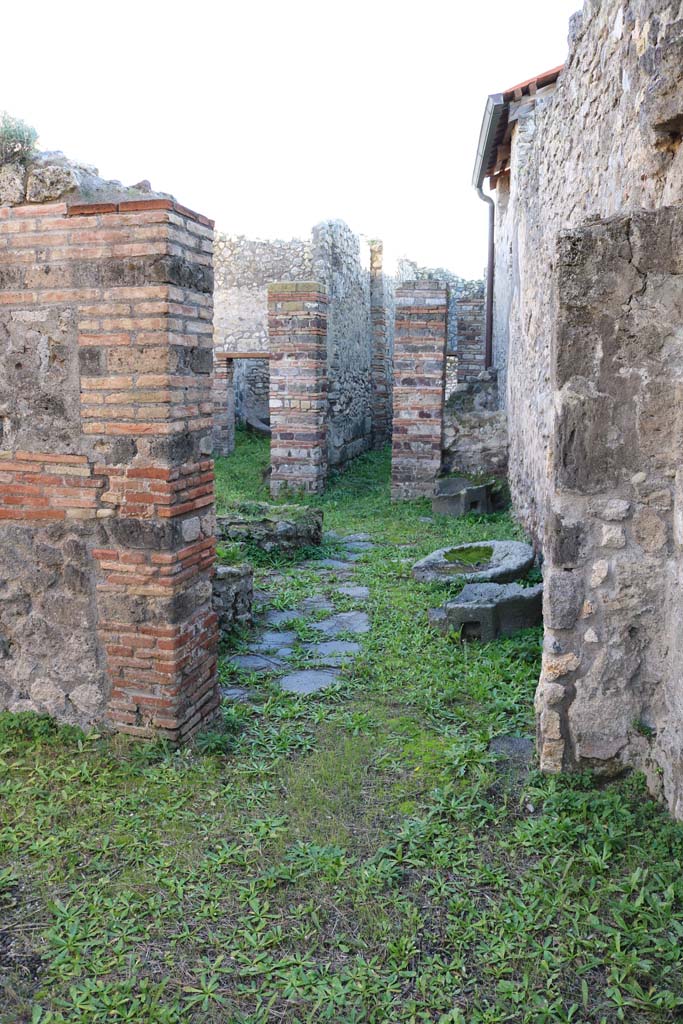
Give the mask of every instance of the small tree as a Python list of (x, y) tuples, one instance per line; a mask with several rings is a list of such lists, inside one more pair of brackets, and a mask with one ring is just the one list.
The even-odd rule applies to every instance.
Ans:
[(0, 166), (10, 163), (27, 163), (32, 156), (37, 138), (37, 132), (22, 120), (12, 117), (6, 112), (0, 112)]

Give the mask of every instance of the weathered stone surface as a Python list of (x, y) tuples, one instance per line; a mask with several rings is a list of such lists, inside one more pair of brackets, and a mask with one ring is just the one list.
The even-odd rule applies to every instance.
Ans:
[(212, 581), (213, 591), (213, 609), (217, 616), (221, 633), (229, 633), (239, 627), (244, 628), (250, 625), (252, 621), (253, 587), (253, 568), (247, 564), (236, 566), (218, 566)]
[[(511, 582), (523, 575), (534, 565), (534, 552), (530, 545), (515, 541), (486, 541), (440, 549), (414, 564), (412, 571), (413, 577), (419, 582), (443, 582), (448, 580), (465, 578), (471, 582)], [(475, 565), (470, 569), (449, 560), (447, 556), (462, 549), (483, 548), (490, 548), (492, 553), (485, 568), (477, 569)]]
[(0, 167), (0, 206), (12, 206), (20, 204), (24, 201), (25, 192), (26, 170), (22, 164), (14, 164), (10, 163)]
[(348, 584), (337, 587), (337, 593), (355, 600), (364, 601), (369, 598), (369, 588), (359, 585)]
[(436, 481), (435, 496), (432, 500), (432, 511), (436, 514), (455, 516), (462, 516), (471, 513), (488, 514), (492, 511), (491, 488), (490, 484), (474, 485), (466, 478), (445, 478)]
[(370, 631), (370, 620), (367, 613), (358, 611), (351, 611), (349, 612), (341, 612), (327, 619), (315, 623), (315, 628), (324, 634), (330, 636), (337, 636), (343, 632), (360, 633), (365, 633)]
[(472, 474), (488, 474), (503, 478), (507, 471), (508, 450), (507, 419), (505, 412), (498, 409), (497, 375), (495, 369), (482, 372), (473, 380), (460, 384), (453, 390), (445, 404), (443, 423), (444, 436), (443, 467), (445, 471)]
[(279, 681), (280, 688), (286, 692), (300, 695), (310, 695), (338, 683), (339, 673), (333, 669), (311, 669), (290, 673), (282, 677)]
[(500, 636), (510, 636), (522, 629), (538, 625), (542, 620), (542, 584), (526, 589), (514, 583), (503, 585), (495, 583), (466, 584), (456, 599), (447, 602), (442, 608), (429, 611), (429, 624), (444, 634), (459, 632), (462, 639), (489, 642)]
[(305, 546), (317, 546), (322, 542), (323, 510), (301, 505), (281, 505), (253, 502), (240, 502), (232, 504), (227, 511), (216, 519), (218, 537), (225, 541), (245, 541), (253, 544), (268, 553), (277, 551), (291, 553)]
[[(214, 554), (213, 472), (205, 453), (209, 422), (205, 416), (211, 369), (176, 342), (170, 317), (171, 287), (183, 280), (183, 326), (195, 352), (211, 351), (211, 223), (169, 200), (113, 205), (104, 222), (93, 204), (39, 206), (22, 199), (20, 205), (4, 205), (0, 219), (0, 550), (0, 707), (47, 712), (62, 721), (104, 727), (180, 742), (217, 713), (220, 698), (216, 676), (217, 627), (211, 601)], [(27, 169), (29, 181), (40, 170), (43, 183), (59, 179), (42, 173), (49, 166), (65, 167), (51, 156), (47, 163), (38, 158)], [(174, 375), (175, 387), (151, 387), (149, 374)], [(150, 336), (150, 301), (157, 310)], [(47, 198), (43, 193), (29, 192), (32, 199)]]

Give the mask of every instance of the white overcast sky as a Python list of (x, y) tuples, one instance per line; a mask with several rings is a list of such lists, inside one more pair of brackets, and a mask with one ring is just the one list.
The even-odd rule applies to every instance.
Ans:
[(559, 64), (565, 59), (568, 20), (581, 0), (343, 0), (250, 0), (188, 3), (118, 0), (114, 5), (80, 0), (36, 0), (29, 6), (5, 3), (0, 14), (3, 53), (0, 65), (0, 108), (31, 122), (39, 132), (41, 149), (56, 149), (99, 168), (101, 174), (131, 184), (144, 178), (216, 221), (219, 230), (268, 238), (305, 236), (320, 219), (343, 218), (358, 233), (385, 240), (389, 252), (469, 277), (480, 276), (486, 257), (486, 209), (470, 185), (485, 97)]

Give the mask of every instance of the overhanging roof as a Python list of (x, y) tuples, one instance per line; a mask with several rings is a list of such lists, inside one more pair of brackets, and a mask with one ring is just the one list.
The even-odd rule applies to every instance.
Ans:
[(559, 66), (518, 84), (500, 93), (490, 95), (487, 99), (480, 134), (472, 181), (475, 188), (481, 188), (485, 179), (493, 173), (495, 168), (498, 148), (505, 140), (507, 134), (509, 106), (511, 102), (520, 100), (525, 96), (532, 96), (540, 89), (555, 82), (564, 66)]

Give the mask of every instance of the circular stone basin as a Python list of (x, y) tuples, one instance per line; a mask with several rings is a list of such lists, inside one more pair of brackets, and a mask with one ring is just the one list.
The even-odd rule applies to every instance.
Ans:
[(534, 552), (530, 545), (515, 541), (489, 541), (461, 545), (437, 550), (414, 565), (412, 571), (414, 578), (420, 582), (444, 582), (466, 578), (469, 582), (512, 582), (525, 574), (534, 565)]

